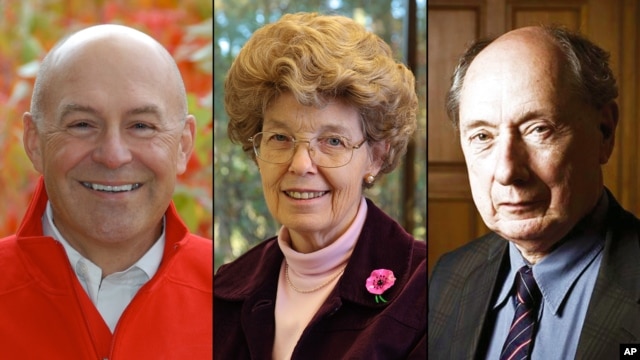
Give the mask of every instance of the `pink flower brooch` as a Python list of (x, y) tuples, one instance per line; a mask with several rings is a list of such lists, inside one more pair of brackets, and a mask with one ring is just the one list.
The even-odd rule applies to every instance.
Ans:
[(387, 301), (381, 296), (384, 292), (394, 285), (396, 278), (391, 270), (383, 269), (377, 269), (372, 271), (371, 275), (367, 278), (366, 283), (366, 288), (370, 293), (375, 295), (375, 300), (377, 304), (381, 302), (386, 303)]

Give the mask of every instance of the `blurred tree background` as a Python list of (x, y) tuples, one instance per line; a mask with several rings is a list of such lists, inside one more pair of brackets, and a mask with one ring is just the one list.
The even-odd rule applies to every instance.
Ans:
[(212, 0), (22, 0), (0, 0), (0, 87), (0, 196), (3, 204), (0, 208), (0, 238), (15, 232), (24, 213), (39, 176), (33, 168), (22, 147), (22, 114), (29, 109), (31, 91), (39, 64), (46, 53), (60, 39), (73, 32), (91, 25), (102, 23), (117, 23), (136, 28), (152, 36), (165, 46), (174, 57), (179, 66), (184, 79), (189, 99), (189, 111), (196, 116), (198, 123), (196, 148), (185, 174), (180, 177), (174, 198), (179, 212), (192, 231), (210, 239), (213, 234), (212, 211), (212, 133), (213, 127), (212, 104), (212, 49), (213, 33)]
[(255, 30), (280, 18), (283, 14), (304, 11), (339, 14), (353, 18), (378, 35), (391, 45), (399, 61), (405, 59), (408, 39), (406, 35), (409, 1), (416, 1), (417, 34), (415, 55), (417, 88), (419, 97), (418, 128), (414, 138), (416, 158), (412, 164), (402, 164), (392, 173), (387, 175), (372, 188), (366, 191), (366, 196), (370, 198), (388, 214), (398, 220), (402, 217), (403, 166), (414, 166), (416, 181), (415, 189), (408, 189), (413, 195), (413, 208), (410, 212), (415, 225), (411, 231), (416, 238), (425, 239), (426, 232), (426, 0), (313, 0), (305, 1), (283, 0), (214, 0), (214, 189), (214, 228), (215, 268), (234, 259), (259, 242), (276, 234), (279, 226), (269, 213), (264, 200), (257, 167), (244, 153), (239, 145), (232, 144), (227, 137), (228, 118), (224, 110), (223, 97), (224, 78), (233, 60), (244, 44)]

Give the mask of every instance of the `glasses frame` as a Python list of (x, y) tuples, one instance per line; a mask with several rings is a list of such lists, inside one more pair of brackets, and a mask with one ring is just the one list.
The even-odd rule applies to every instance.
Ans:
[[(304, 139), (297, 139), (293, 136), (270, 131), (261, 131), (247, 139), (252, 145), (256, 157), (265, 162), (273, 164), (284, 164), (289, 162), (293, 159), (297, 147), (299, 143), (308, 143), (307, 152), (309, 153), (309, 157), (316, 166), (323, 168), (339, 168), (348, 165), (353, 158), (354, 151), (361, 148), (364, 143), (368, 141), (366, 137), (356, 145), (350, 145), (346, 147), (347, 150), (351, 150), (350, 158), (345, 164), (337, 166), (325, 166), (317, 164), (311, 154), (312, 147), (311, 146), (311, 141), (318, 139), (319, 136), (306, 140)], [(254, 140), (261, 134), (276, 134), (286, 136), (292, 139), (294, 145), (291, 154), (290, 158), (282, 162), (276, 162), (267, 160), (261, 157), (258, 149), (259, 147)], [(348, 143), (346, 138), (340, 136), (341, 139)]]

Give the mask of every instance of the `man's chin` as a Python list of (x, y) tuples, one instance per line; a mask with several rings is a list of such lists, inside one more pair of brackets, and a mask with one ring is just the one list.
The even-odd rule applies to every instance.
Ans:
[(539, 218), (534, 218), (531, 219), (502, 220), (494, 226), (489, 228), (501, 236), (508, 240), (515, 241), (535, 242), (536, 241), (547, 241), (553, 232), (553, 228), (552, 223), (547, 220)]

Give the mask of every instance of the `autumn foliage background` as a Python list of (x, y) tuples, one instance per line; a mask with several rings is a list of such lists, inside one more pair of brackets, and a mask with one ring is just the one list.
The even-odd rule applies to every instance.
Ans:
[(31, 91), (39, 64), (46, 53), (60, 39), (73, 32), (91, 25), (102, 23), (118, 23), (138, 29), (152, 36), (165, 46), (176, 60), (183, 76), (189, 97), (189, 111), (196, 116), (198, 123), (195, 151), (191, 159), (186, 173), (180, 177), (173, 199), (183, 219), (192, 231), (208, 238), (212, 238), (212, 165), (213, 161), (212, 70), (212, 47), (213, 29), (212, 22), (213, 2), (209, 0), (123, 0), (119, 1), (81, 0), (30, 0), (12, 1), (0, 0), (0, 12), (2, 16), (0, 23), (0, 157), (0, 237), (14, 233), (19, 225), (32, 194), (39, 175), (33, 168), (22, 147), (22, 114), (29, 109)]

